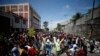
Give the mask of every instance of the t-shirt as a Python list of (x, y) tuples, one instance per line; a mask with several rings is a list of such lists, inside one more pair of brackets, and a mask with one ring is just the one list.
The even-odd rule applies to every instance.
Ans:
[(21, 55), (23, 51), (24, 50), (20, 48), (19, 50), (20, 54)]
[(56, 50), (57, 51), (61, 51), (60, 43), (59, 42), (55, 42)]
[(35, 56), (36, 52), (36, 49), (32, 47), (30, 48), (29, 48), (28, 52), (29, 56)]
[(74, 48), (72, 48), (67, 51), (69, 51), (69, 55), (72, 56), (74, 56), (75, 51)]
[(66, 40), (64, 40), (64, 45), (67, 46), (68, 45), (68, 41)]
[(51, 51), (52, 50), (52, 46), (50, 42), (47, 42), (45, 46), (47, 51)]
[(40, 50), (44, 50), (44, 43), (42, 41), (41, 45)]
[(78, 52), (78, 56), (85, 56), (85, 53), (83, 49), (80, 49)]
[(12, 48), (12, 51), (11, 49), (13, 56), (20, 56), (19, 51), (17, 47), (13, 47), (15, 48)]
[(28, 56), (28, 53), (24, 50), (20, 56)]
[(59, 56), (69, 56), (65, 53), (63, 53)]

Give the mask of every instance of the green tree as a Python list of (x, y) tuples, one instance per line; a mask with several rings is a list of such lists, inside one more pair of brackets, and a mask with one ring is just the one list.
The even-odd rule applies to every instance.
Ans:
[(45, 28), (46, 31), (49, 31), (49, 28)]
[(46, 22), (45, 20), (43, 23), (44, 28), (47, 28), (48, 24), (47, 20)]
[(79, 12), (78, 12), (72, 17), (74, 18), (70, 20), (74, 22), (74, 24), (76, 24), (76, 20), (77, 20), (82, 17), (82, 14)]
[(28, 30), (28, 36), (30, 37), (34, 37), (35, 36), (35, 32), (36, 32), (34, 28), (35, 27), (30, 27)]
[(49, 22), (45, 21), (44, 20), (43, 25), (46, 31), (49, 31), (48, 24), (48, 23)]
[(62, 29), (62, 25), (59, 23), (58, 22), (56, 30), (57, 29), (59, 31), (63, 30)]

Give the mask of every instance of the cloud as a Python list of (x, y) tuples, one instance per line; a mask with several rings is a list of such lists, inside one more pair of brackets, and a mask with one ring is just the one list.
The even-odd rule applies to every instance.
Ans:
[[(66, 18), (58, 19), (60, 20), (57, 19), (47, 21), (49, 22), (49, 23), (48, 27), (50, 31), (57, 27), (57, 23), (65, 24), (71, 19), (71, 15), (69, 16), (67, 16)], [(43, 30), (44, 28), (43, 23), (42, 22), (41, 27)]]
[[(57, 23), (60, 23), (65, 21), (66, 19), (61, 20), (63, 19), (59, 20), (53, 19), (55, 20), (48, 21), (49, 24), (48, 27), (51, 31), (52, 30), (57, 27)], [(43, 23), (42, 25), (41, 23), (41, 28), (44, 29)]]
[(63, 22), (65, 20), (58, 20), (50, 22), (48, 27), (49, 27), (50, 30), (52, 30), (57, 27), (57, 23)]
[(71, 16), (66, 17), (68, 18), (57, 20), (49, 22), (49, 26), (48, 26), (50, 30), (52, 30), (57, 27), (57, 23), (63, 23), (61, 24), (66, 23), (67, 23), (71, 17)]
[(67, 4), (68, 5), (65, 5), (66, 10), (67, 9), (71, 7)]

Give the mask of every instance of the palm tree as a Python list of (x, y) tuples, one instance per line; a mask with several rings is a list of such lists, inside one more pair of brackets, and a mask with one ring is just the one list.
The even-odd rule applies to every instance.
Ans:
[(46, 21), (43, 22), (44, 26), (43, 24), (44, 28), (47, 28), (48, 24), (48, 22)]
[(45, 21), (44, 20), (43, 25), (46, 31), (49, 31), (48, 24), (48, 23), (49, 22)]

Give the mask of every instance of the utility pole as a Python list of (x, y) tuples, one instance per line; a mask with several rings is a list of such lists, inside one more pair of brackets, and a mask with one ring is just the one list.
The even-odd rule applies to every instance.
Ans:
[(93, 37), (93, 22), (94, 12), (95, 0), (93, 0), (93, 4), (92, 7), (93, 5), (92, 9), (91, 13), (92, 11), (91, 17), (91, 21), (90, 25), (91, 29), (90, 34), (90, 39), (94, 38)]

